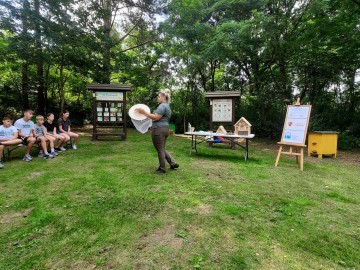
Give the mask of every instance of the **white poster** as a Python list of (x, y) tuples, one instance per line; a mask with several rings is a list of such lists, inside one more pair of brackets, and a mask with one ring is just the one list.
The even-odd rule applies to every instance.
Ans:
[(281, 141), (284, 142), (298, 144), (305, 144), (306, 137), (309, 118), (310, 116), (311, 106), (288, 106), (287, 114), (286, 117)]
[(232, 99), (213, 99), (212, 102), (212, 121), (215, 122), (232, 122)]

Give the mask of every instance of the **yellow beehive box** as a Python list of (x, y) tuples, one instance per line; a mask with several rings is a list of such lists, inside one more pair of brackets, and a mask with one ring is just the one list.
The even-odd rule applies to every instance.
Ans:
[(308, 156), (313, 155), (317, 155), (319, 159), (320, 157), (321, 159), (323, 155), (330, 155), (336, 158), (337, 154), (337, 148), (338, 132), (328, 131), (312, 131), (314, 132), (309, 132), (308, 137)]

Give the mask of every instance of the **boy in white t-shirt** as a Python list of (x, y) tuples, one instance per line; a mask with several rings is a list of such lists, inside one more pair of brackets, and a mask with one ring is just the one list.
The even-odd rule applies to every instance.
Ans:
[(22, 143), (22, 140), (18, 138), (18, 132), (16, 128), (12, 125), (12, 119), (9, 117), (5, 116), (2, 121), (3, 125), (0, 126), (0, 169), (4, 167), (3, 163), (2, 162), (3, 154), (5, 146), (17, 145)]
[(25, 155), (23, 159), (25, 161), (30, 161), (34, 158), (30, 156), (30, 151), (32, 147), (36, 141), (34, 131), (34, 124), (31, 120), (32, 117), (34, 113), (33, 111), (28, 109), (24, 111), (24, 117), (17, 120), (14, 124), (14, 125), (18, 130), (18, 135), (24, 145), (26, 145)]

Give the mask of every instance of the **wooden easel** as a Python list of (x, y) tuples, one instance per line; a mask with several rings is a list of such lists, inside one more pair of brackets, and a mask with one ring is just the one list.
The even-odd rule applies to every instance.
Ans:
[[(279, 148), (275, 164), (277, 168), (281, 154), (291, 155), (296, 157), (296, 161), (299, 165), (300, 162), (300, 170), (303, 171), (304, 157), (304, 152), (306, 136), (308, 125), (311, 109), (311, 105), (303, 106), (301, 107), (300, 103), (300, 99), (298, 98), (296, 103), (292, 106), (288, 106), (282, 134), (281, 140), (282, 141), (278, 142)], [(289, 111), (294, 108), (302, 110), (304, 111), (295, 118)], [(295, 139), (291, 137), (291, 132), (294, 132), (296, 135)], [(289, 151), (283, 151), (283, 148), (289, 146)], [(293, 129), (291, 128), (293, 124)]]
[[(278, 142), (279, 148), (276, 161), (275, 163), (275, 167), (277, 167), (281, 154), (296, 156), (296, 161), (299, 165), (299, 156), (300, 158), (300, 170), (303, 171), (304, 152), (304, 147), (305, 149), (306, 145), (293, 145), (286, 143)], [(289, 146), (289, 151), (283, 151), (283, 147), (285, 146)]]

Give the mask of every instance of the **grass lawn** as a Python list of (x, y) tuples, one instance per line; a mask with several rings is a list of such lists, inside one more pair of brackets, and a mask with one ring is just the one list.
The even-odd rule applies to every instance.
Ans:
[(144, 135), (130, 130), (126, 141), (108, 140), (92, 142), (89, 135), (82, 136), (77, 151), (68, 150), (52, 160), (36, 158), (28, 163), (22, 161), (23, 149), (15, 150), (10, 162), (6, 161), (4, 169), (0, 170), (0, 269), (212, 269), (360, 269), (360, 162), (346, 163), (346, 153), (336, 159), (326, 158), (319, 160), (313, 157), (305, 159), (303, 173), (299, 169), (293, 157), (282, 156), (279, 167), (275, 168), (276, 148), (258, 142), (256, 138), (250, 143), (250, 159), (245, 163), (243, 150), (231, 150), (218, 146), (211, 148), (204, 144), (199, 145), (197, 154), (188, 155), (191, 142), (189, 138), (169, 137), (168, 149), (178, 161), (180, 168), (162, 175), (152, 173), (157, 167), (157, 157), (149, 134)]

